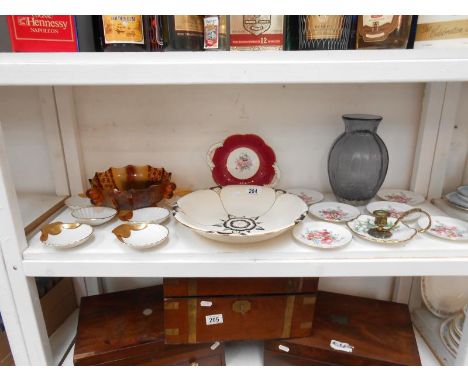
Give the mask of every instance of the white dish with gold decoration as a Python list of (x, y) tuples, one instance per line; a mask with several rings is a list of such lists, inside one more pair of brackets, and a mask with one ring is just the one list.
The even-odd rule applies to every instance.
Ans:
[(86, 207), (77, 209), (72, 211), (71, 215), (75, 218), (77, 222), (87, 224), (94, 226), (100, 225), (105, 223), (109, 221), (114, 218), (117, 213), (115, 209), (108, 207), (100, 207), (94, 206), (92, 207)]
[(163, 222), (170, 216), (170, 212), (166, 208), (154, 207), (147, 207), (145, 208), (139, 209), (131, 211), (119, 211), (119, 216), (120, 220), (127, 221), (131, 223), (148, 223), (159, 224)]
[(231, 243), (251, 243), (269, 239), (279, 235), (304, 219), (307, 211), (307, 206), (304, 201), (295, 195), (265, 186), (232, 185), (223, 187), (217, 187), (210, 189), (195, 191), (181, 198), (174, 207), (174, 216), (177, 221), (193, 230), (197, 233), (212, 240)]
[(421, 278), (421, 292), (422, 298), (428, 310), (436, 316), (439, 317), (445, 318), (462, 312), (464, 307), (468, 304), (468, 276), (425, 276)]
[(138, 249), (146, 249), (151, 248), (160, 244), (167, 239), (169, 232), (166, 227), (158, 224), (146, 223), (125, 223), (127, 224), (122, 224), (115, 228), (112, 232), (117, 238), (121, 242), (131, 247)]
[[(369, 230), (377, 227), (375, 223), (375, 217), (368, 215), (360, 215), (359, 217), (347, 223), (348, 226), (356, 236), (372, 242), (387, 244), (401, 244), (406, 242), (413, 238), (417, 234), (417, 230), (408, 226), (400, 221), (391, 231), (392, 236), (388, 238), (376, 238), (368, 233)], [(388, 216), (387, 221), (386, 229), (393, 227), (397, 219)]]
[(347, 204), (336, 202), (322, 202), (313, 205), (309, 207), (309, 213), (315, 217), (323, 220), (335, 223), (343, 223), (354, 219), (359, 216), (360, 212), (356, 207)]
[(93, 205), (88, 197), (84, 196), (76, 195), (77, 196), (72, 196), (66, 199), (65, 201), (65, 205), (69, 208), (73, 210), (86, 207), (92, 207)]
[(296, 188), (294, 189), (288, 189), (287, 192), (294, 194), (298, 196), (309, 206), (313, 204), (317, 203), (323, 200), (325, 196), (321, 193), (315, 190), (303, 188)]
[(87, 241), (92, 235), (93, 229), (90, 225), (78, 223), (70, 223), (54, 222), (44, 226), (41, 230), (40, 241), (47, 246), (57, 248), (73, 248)]

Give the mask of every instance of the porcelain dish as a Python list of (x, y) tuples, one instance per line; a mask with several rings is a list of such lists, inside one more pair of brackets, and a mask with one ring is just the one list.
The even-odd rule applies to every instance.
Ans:
[(44, 226), (41, 230), (40, 241), (46, 246), (58, 248), (73, 248), (87, 241), (92, 235), (93, 229), (90, 225), (78, 223), (70, 223), (54, 222)]
[(169, 232), (166, 227), (158, 224), (144, 223), (125, 223), (127, 224), (122, 224), (113, 229), (112, 233), (114, 234), (119, 241), (131, 247), (138, 249), (146, 249), (154, 247), (160, 244), (167, 239)]
[(313, 247), (325, 249), (328, 249), (341, 247), (349, 243), (352, 239), (352, 234), (344, 227), (340, 225), (324, 222), (302, 222), (294, 227), (293, 231), (293, 235), (295, 239), (304, 244)]
[(323, 220), (335, 223), (343, 223), (354, 219), (359, 216), (360, 212), (356, 207), (346, 204), (337, 202), (320, 202), (322, 203), (317, 203), (309, 207), (309, 213), (315, 217)]
[(464, 185), (459, 187), (458, 187), (456, 192), (460, 195), (466, 198), (468, 198), (468, 185)]
[[(406, 242), (413, 238), (417, 234), (417, 230), (408, 226), (400, 221), (392, 231), (392, 236), (389, 238), (377, 238), (369, 234), (368, 230), (377, 227), (374, 223), (375, 219), (374, 216), (368, 215), (360, 215), (359, 217), (347, 223), (348, 226), (356, 236), (372, 242), (387, 244), (401, 244)], [(387, 220), (387, 224), (386, 228), (392, 227), (395, 223), (397, 219), (390, 217)]]
[(212, 171), (212, 176), (215, 183), (221, 186), (232, 185), (250, 185), (273, 186), (278, 182), (280, 174), (276, 161), (276, 156), (272, 148), (265, 143), (263, 139), (256, 135), (252, 134), (237, 134), (228, 137), (221, 143), (217, 143), (210, 148), (207, 155), (207, 161), (209, 166)]
[(383, 200), (400, 203), (412, 205), (413, 206), (422, 203), (426, 199), (421, 195), (408, 190), (390, 189), (382, 189), (378, 191), (377, 196)]
[(289, 193), (294, 194), (298, 196), (309, 206), (313, 204), (317, 203), (323, 200), (324, 198), (323, 194), (317, 191), (311, 189), (301, 188), (294, 188), (296, 189), (291, 189), (285, 190)]
[(130, 211), (132, 210), (126, 210), (119, 211), (119, 219), (125, 221), (132, 223), (148, 223), (159, 224), (165, 221), (170, 215), (169, 210), (165, 208), (155, 207), (149, 207), (145, 208)]
[(73, 210), (86, 207), (92, 207), (93, 205), (88, 197), (84, 196), (76, 195), (77, 196), (72, 196), (66, 199), (65, 201), (65, 205), (69, 208)]
[(248, 243), (266, 240), (279, 235), (304, 219), (307, 211), (307, 205), (298, 196), (268, 187), (261, 186), (233, 185), (229, 186), (195, 191), (179, 199), (173, 209), (175, 219), (180, 223), (190, 228), (199, 234), (213, 240), (234, 243)]
[[(412, 207), (403, 203), (384, 201), (377, 201), (379, 202), (374, 202), (367, 204), (366, 208), (372, 215), (375, 210), (384, 210), (389, 212), (389, 216), (395, 218), (399, 218), (400, 214), (408, 211), (414, 207)], [(409, 215), (402, 220), (406, 222), (413, 221), (419, 218), (422, 214), (416, 213)]]
[(115, 209), (108, 207), (98, 207), (95, 206), (91, 207), (87, 207), (76, 209), (71, 212), (71, 215), (75, 218), (77, 222), (82, 223), (88, 224), (94, 226), (100, 225), (105, 223), (109, 221), (114, 218), (117, 213)]
[(458, 350), (458, 346), (452, 339), (450, 335), (449, 329), (451, 321), (454, 319), (452, 317), (443, 321), (440, 327), (440, 337), (444, 345), (449, 352), (453, 357), (457, 357)]
[(466, 198), (459, 194), (455, 192), (452, 192), (445, 195), (445, 199), (453, 206), (460, 209), (467, 211), (468, 211), (468, 200), (464, 200), (468, 198)]
[[(445, 216), (431, 216), (432, 223), (431, 227), (427, 232), (427, 233), (439, 238), (447, 240), (458, 241), (468, 241), (468, 223), (461, 220)], [(427, 217), (423, 216), (418, 221), (418, 225), (423, 228), (427, 222)]]
[(468, 303), (468, 276), (425, 276), (421, 278), (421, 292), (422, 298), (428, 310), (436, 316), (438, 317), (445, 318), (456, 314), (462, 312), (464, 308)]

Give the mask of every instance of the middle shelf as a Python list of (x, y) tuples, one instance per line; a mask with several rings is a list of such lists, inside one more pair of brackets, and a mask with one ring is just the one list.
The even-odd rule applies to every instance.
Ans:
[[(154, 249), (143, 251), (133, 250), (120, 243), (110, 231), (120, 223), (117, 219), (102, 226), (94, 227), (94, 237), (79, 247), (63, 250), (46, 247), (40, 242), (38, 233), (31, 239), (23, 257), (24, 272), (28, 276), (83, 277), (313, 277), (375, 276), (468, 275), (468, 253), (466, 243), (447, 241), (420, 234), (405, 245), (385, 245), (371, 243), (355, 237), (350, 244), (340, 250), (324, 250), (312, 249), (297, 242), (289, 231), (271, 240), (248, 244), (230, 244), (215, 242), (202, 237), (178, 223), (172, 216), (166, 225), (170, 232), (168, 240)], [(426, 201), (418, 206), (434, 215), (447, 215), (430, 203)], [(65, 210), (56, 217), (55, 221), (70, 222), (74, 221), (69, 211)], [(329, 194), (326, 199), (331, 199)]]

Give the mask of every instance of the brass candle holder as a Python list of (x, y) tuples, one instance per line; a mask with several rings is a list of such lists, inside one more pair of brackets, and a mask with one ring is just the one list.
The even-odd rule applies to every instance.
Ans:
[(376, 238), (387, 239), (392, 236), (392, 231), (398, 224), (401, 220), (411, 214), (417, 213), (421, 213), (425, 214), (428, 218), (428, 224), (425, 228), (415, 229), (419, 232), (424, 232), (430, 229), (432, 221), (430, 215), (425, 211), (419, 208), (414, 208), (412, 209), (400, 214), (397, 220), (389, 228), (388, 223), (388, 218), (390, 215), (388, 211), (384, 210), (375, 210), (373, 214), (375, 221), (374, 220), (375, 227), (368, 230), (368, 234)]

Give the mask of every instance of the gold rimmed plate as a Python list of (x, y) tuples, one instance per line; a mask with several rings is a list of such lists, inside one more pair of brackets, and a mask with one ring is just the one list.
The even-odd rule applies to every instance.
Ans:
[(159, 245), (167, 239), (169, 232), (166, 227), (158, 224), (144, 223), (129, 223), (125, 224), (122, 224), (115, 228), (112, 232), (119, 241), (133, 248), (140, 249), (147, 249)]
[(55, 222), (44, 226), (41, 230), (40, 241), (46, 246), (58, 248), (73, 248), (87, 241), (92, 235), (93, 229), (90, 225), (78, 223), (69, 223)]

